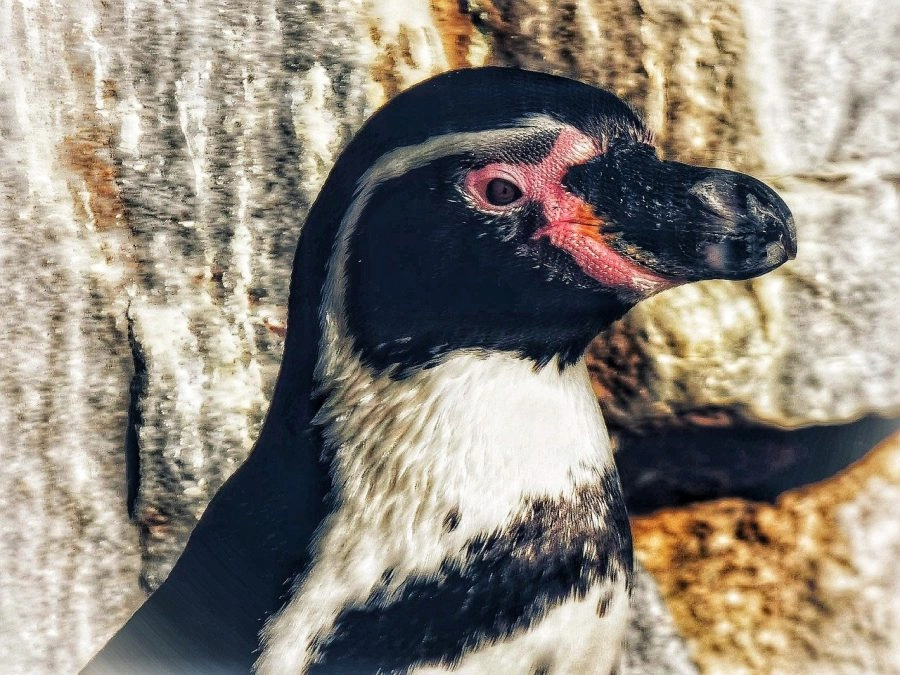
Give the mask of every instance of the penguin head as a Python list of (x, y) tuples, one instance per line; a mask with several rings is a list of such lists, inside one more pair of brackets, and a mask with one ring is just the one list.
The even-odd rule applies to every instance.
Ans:
[(561, 364), (577, 360), (593, 337), (643, 298), (688, 281), (713, 278), (746, 279), (772, 270), (796, 254), (793, 218), (783, 201), (767, 186), (744, 174), (659, 160), (640, 116), (612, 93), (569, 79), (514, 69), (486, 68), (445, 73), (402, 93), (377, 112), (342, 153), (312, 210), (304, 236), (330, 252), (325, 296), (338, 296), (342, 322), (364, 364), (398, 376), (439, 362), (446, 355), (460, 349), (513, 352), (542, 366), (557, 356)]

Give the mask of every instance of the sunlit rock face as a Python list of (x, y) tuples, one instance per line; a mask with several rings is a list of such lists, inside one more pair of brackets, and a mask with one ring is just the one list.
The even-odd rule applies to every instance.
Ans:
[[(875, 2), (824, 8), (822, 3), (576, 2), (341, 0), (318, 2), (91, 2), (10, 2), (0, 5), (0, 289), (6, 311), (0, 338), (0, 510), (0, 663), (13, 673), (74, 671), (165, 577), (207, 501), (247, 454), (259, 428), (280, 361), (291, 261), (303, 219), (336, 155), (367, 115), (403, 88), (448, 68), (497, 63), (562, 73), (608, 87), (644, 110), (666, 157), (754, 172), (777, 186), (797, 216), (800, 256), (776, 274), (748, 283), (706, 283), (670, 291), (639, 308), (592, 346), (595, 385), (611, 424), (632, 429), (745, 421), (789, 426), (846, 420), (870, 412), (897, 412), (900, 401), (896, 256), (898, 130), (897, 19)], [(654, 613), (650, 585), (632, 631), (660, 647), (652, 654), (630, 653), (634, 673), (663, 658), (673, 672), (691, 672), (679, 640)]]
[(900, 499), (900, 434), (895, 434), (843, 475), (806, 488), (786, 493), (773, 505), (730, 499), (660, 512), (633, 522), (637, 555), (657, 579), (680, 632), (688, 638), (692, 655), (705, 673), (805, 673), (809, 672), (892, 673), (900, 661), (900, 580), (897, 574), (897, 560), (900, 555), (900, 526), (895, 515)]
[[(143, 529), (145, 557), (142, 582), (153, 589), (165, 578), (196, 519), (219, 486), (245, 457), (259, 429), (280, 360), (292, 257), (304, 215), (344, 139), (360, 124), (367, 107), (365, 80), (363, 38), (344, 13), (321, 17), (307, 9), (272, 3), (251, 8), (211, 2), (188, 6), (148, 3), (122, 16), (123, 35), (116, 48), (117, 103), (125, 110), (116, 154), (123, 199), (134, 239), (138, 269), (129, 292), (135, 351), (145, 366), (139, 397), (140, 422), (136, 440), (141, 462), (135, 514)], [(171, 55), (148, 64), (147, 54)]]
[(893, 271), (897, 251), (896, 224), (900, 218), (897, 184), (900, 137), (898, 133), (897, 13), (886, 16), (877, 3), (823, 8), (822, 3), (626, 3), (580, 2), (574, 7), (542, 2), (492, 3), (503, 8), (494, 58), (500, 62), (560, 72), (608, 86), (643, 109), (667, 156), (752, 172), (777, 186), (796, 216), (799, 244), (798, 259), (771, 275), (747, 283), (709, 282), (671, 290), (639, 306), (592, 347), (595, 385), (610, 423), (636, 431), (675, 423), (723, 425), (738, 420), (788, 427), (847, 421), (872, 412), (895, 416), (900, 410), (900, 370), (893, 366), (900, 358), (900, 313), (894, 309), (900, 288), (900, 276)]

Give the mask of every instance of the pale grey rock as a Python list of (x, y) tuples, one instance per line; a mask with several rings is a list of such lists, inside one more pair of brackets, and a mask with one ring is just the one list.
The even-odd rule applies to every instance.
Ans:
[[(146, 364), (145, 385), (140, 393), (141, 421), (138, 436), (141, 460), (140, 490), (135, 512), (146, 533), (144, 583), (152, 590), (164, 579), (206, 503), (247, 454), (257, 434), (280, 361), (292, 258), (305, 214), (340, 146), (362, 121), (366, 100), (361, 93), (363, 57), (353, 17), (340, 12), (313, 15), (308, 6), (271, 2), (253, 5), (210, 2), (185, 6), (167, 3), (145, 3), (127, 17), (114, 73), (126, 110), (116, 154), (126, 213), (134, 235), (138, 269), (129, 310), (136, 348)], [(170, 57), (145, 68), (147, 54), (166, 54)]]
[(798, 220), (799, 258), (779, 273), (786, 283), (781, 302), (790, 332), (779, 367), (778, 400), (759, 412), (764, 420), (791, 425), (847, 420), (872, 411), (892, 416), (900, 413), (900, 310), (900, 273), (895, 262), (900, 254), (900, 191), (900, 3), (871, 0), (851, 4), (816, 0), (788, 3), (747, 1), (742, 4), (747, 21), (748, 51), (762, 138), (761, 152), (769, 174), (775, 177)]
[(900, 275), (896, 262), (900, 253), (900, 240), (897, 235), (900, 218), (900, 194), (897, 183), (882, 176), (856, 172), (830, 182), (785, 181), (785, 197), (792, 205), (804, 242), (797, 259), (784, 273), (785, 287), (783, 311), (792, 330), (779, 366), (779, 397), (769, 409), (758, 412), (762, 419), (799, 425), (849, 420), (871, 411), (887, 415), (900, 415), (900, 310)]
[(94, 95), (101, 78), (91, 66), (96, 15), (88, 3), (73, 3), (70, 7), (0, 4), (0, 301), (4, 309), (0, 330), (0, 645), (0, 669), (8, 673), (72, 673), (111, 635), (143, 598), (137, 583), (140, 561), (137, 535), (127, 518), (123, 445), (131, 368), (124, 317), (125, 299), (118, 292), (126, 275), (127, 236), (120, 231), (113, 190), (103, 199), (91, 199), (91, 189), (102, 184), (110, 159), (99, 139), (79, 132), (82, 125), (103, 126), (103, 111), (94, 107)]
[(677, 629), (653, 578), (636, 559), (634, 586), (632, 592), (632, 611), (626, 635), (626, 648), (619, 669), (620, 675), (694, 675), (699, 672), (690, 655), (688, 645)]
[[(875, 477), (866, 484), (854, 498), (839, 508), (835, 515), (841, 531), (847, 539), (853, 573), (849, 575), (836, 575), (830, 580), (832, 587), (852, 593), (852, 600), (846, 612), (838, 616), (834, 630), (830, 631), (834, 638), (833, 649), (845, 661), (854, 664), (859, 673), (892, 672), (900, 662), (900, 575), (897, 570), (900, 557), (900, 522), (895, 515), (900, 499), (900, 485), (895, 481)], [(892, 458), (893, 476), (895, 480), (900, 466), (900, 452)]]
[(773, 175), (821, 173), (826, 165), (851, 161), (888, 160), (896, 174), (900, 156), (900, 5), (894, 0), (863, 0), (849, 4), (835, 0), (796, 0), (788, 3), (775, 0), (742, 0), (741, 5), (748, 36), (749, 77), (754, 81), (754, 100), (762, 134), (762, 154)]

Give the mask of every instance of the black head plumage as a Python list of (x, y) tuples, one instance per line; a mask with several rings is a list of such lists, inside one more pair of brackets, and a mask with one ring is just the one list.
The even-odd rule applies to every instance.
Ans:
[[(656, 159), (648, 131), (632, 108), (609, 92), (566, 78), (512, 69), (484, 68), (442, 74), (399, 95), (372, 117), (343, 152), (310, 213), (297, 254), (289, 320), (289, 346), (304, 344), (303, 382), (308, 382), (318, 345), (326, 267), (342, 225), (352, 230), (342, 269), (346, 281), (344, 303), (348, 329), (365, 364), (398, 376), (435, 363), (457, 349), (504, 350), (518, 353), (542, 365), (558, 356), (561, 364), (578, 359), (591, 338), (645, 296), (692, 278), (740, 278), (764, 271), (786, 259), (766, 244), (793, 239), (790, 213), (767, 187), (751, 189), (760, 218), (711, 214), (710, 202), (746, 212), (747, 197), (735, 198), (753, 179), (729, 172), (729, 181), (715, 182), (712, 168), (696, 175)], [(495, 209), (480, 200), (468, 177), (491, 166), (518, 189), (531, 187), (512, 209)], [(702, 179), (713, 189), (693, 190)], [(611, 147), (617, 162), (604, 161)]]

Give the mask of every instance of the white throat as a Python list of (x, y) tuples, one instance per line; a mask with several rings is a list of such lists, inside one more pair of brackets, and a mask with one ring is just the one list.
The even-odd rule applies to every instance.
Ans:
[[(460, 353), (437, 366), (396, 382), (387, 376), (374, 377), (358, 363), (348, 365), (330, 381), (337, 383), (316, 421), (324, 425), (326, 442), (334, 453), (333, 474), (341, 508), (354, 508), (354, 502), (373, 517), (379, 512), (407, 531), (440, 524), (449, 511), (459, 511), (460, 529), (471, 534), (499, 527), (530, 497), (564, 495), (604, 474), (612, 464), (608, 438), (584, 364), (580, 362), (560, 370), (554, 362), (536, 372), (533, 362), (505, 354)], [(405, 515), (398, 513), (400, 502), (414, 510)]]
[(335, 510), (323, 524), (314, 555), (315, 564), (297, 587), (285, 608), (268, 623), (263, 633), (265, 649), (257, 667), (261, 673), (298, 672), (309, 666), (342, 610), (364, 606), (376, 592), (387, 599), (410, 577), (432, 575), (445, 560), (462, 559), (468, 541), (502, 530), (534, 497), (567, 498), (581, 487), (596, 484), (613, 466), (606, 430), (583, 361), (560, 370), (554, 362), (536, 372), (533, 362), (504, 354), (461, 353), (401, 381), (375, 375), (340, 348), (332, 350), (331, 388), (316, 422), (322, 425), (332, 458)]

